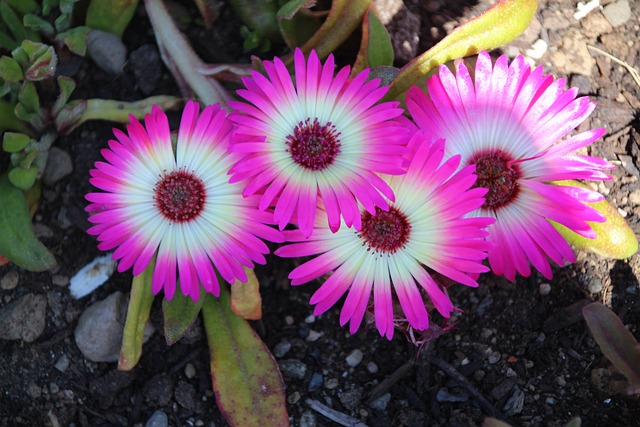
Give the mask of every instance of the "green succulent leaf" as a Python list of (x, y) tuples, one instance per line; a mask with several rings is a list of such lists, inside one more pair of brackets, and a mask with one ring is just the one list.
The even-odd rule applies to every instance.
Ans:
[(316, 1), (302, 0), (293, 0), (284, 4), (278, 11), (276, 16), (278, 24), (284, 40), (291, 49), (302, 45), (310, 39), (322, 25), (323, 21), (322, 17), (317, 14), (307, 13), (309, 8), (315, 5)]
[(8, 178), (13, 185), (19, 189), (25, 191), (31, 188), (34, 184), (37, 177), (38, 172), (38, 168), (35, 166), (31, 166), (27, 168), (20, 167), (16, 167), (10, 170), (8, 174)]
[(362, 36), (360, 48), (352, 70), (351, 75), (354, 76), (365, 68), (383, 67), (384, 66), (388, 67), (393, 65), (394, 55), (393, 48), (389, 34), (383, 24), (382, 24), (374, 11), (371, 8), (365, 15), (362, 26)]
[(10, 153), (15, 153), (20, 151), (27, 147), (30, 141), (30, 137), (23, 133), (5, 132), (3, 136), (3, 150)]
[(43, 15), (48, 15), (55, 9), (59, 7), (60, 1), (58, 0), (43, 0), (42, 11)]
[(0, 29), (0, 48), (9, 49), (7, 50), (12, 50), (18, 47), (19, 43), (15, 40), (1, 28)]
[(118, 370), (124, 371), (128, 371), (134, 368), (141, 357), (146, 325), (149, 319), (151, 309), (154, 297), (152, 290), (152, 280), (155, 263), (155, 257), (149, 263), (143, 272), (133, 278), (132, 282), (131, 291), (123, 334), (121, 350), (118, 365)]
[(26, 124), (16, 116), (15, 109), (14, 105), (9, 102), (5, 100), (0, 99), (0, 132), (9, 130), (10, 131), (15, 131), (24, 133), (28, 133), (28, 128)]
[(28, 14), (23, 17), (23, 22), (24, 26), (36, 31), (43, 33), (49, 37), (54, 35), (55, 31), (54, 27), (50, 23), (39, 16), (34, 14)]
[(69, 98), (76, 87), (76, 83), (72, 78), (65, 76), (59, 76), (57, 80), (58, 85), (59, 89), (59, 94), (56, 100), (53, 105), (52, 109), (54, 116), (58, 115), (69, 99)]
[(39, 113), (40, 107), (39, 97), (36, 88), (35, 84), (31, 81), (25, 81), (22, 86), (20, 91), (18, 95), (19, 105), (23, 105), (25, 113)]
[(88, 106), (87, 100), (76, 100), (65, 105), (57, 112), (54, 120), (56, 129), (59, 133), (64, 135), (69, 133), (84, 121), (82, 117)]
[(229, 291), (223, 283), (219, 299), (210, 294), (204, 294), (205, 301), (202, 309), (206, 334), (210, 350), (212, 382), (218, 408), (231, 426), (255, 427), (272, 426), (289, 426), (289, 421), (286, 406), (283, 381), (274, 358), (247, 321), (233, 314), (230, 307)]
[(0, 181), (0, 255), (4, 256), (20, 267), (33, 271), (43, 271), (49, 269), (55, 265), (55, 259), (43, 244), (38, 241), (33, 231), (28, 207), (22, 192), (11, 184), (7, 175), (2, 175)]
[(18, 14), (23, 15), (36, 13), (40, 10), (40, 6), (36, 0), (2, 0), (5, 2), (15, 10)]
[(13, 35), (16, 40), (23, 40), (27, 38), (27, 32), (25, 28), (19, 15), (11, 8), (7, 2), (1, 0), (0, 5), (0, 16), (6, 25), (9, 30)]
[(85, 56), (87, 48), (87, 41), (88, 35), (92, 28), (85, 26), (79, 26), (58, 34), (56, 38), (60, 40), (68, 47), (71, 52), (80, 56)]
[(620, 319), (615, 313), (605, 306), (599, 303), (592, 303), (583, 308), (582, 313), (593, 336), (604, 355), (614, 366), (630, 380), (633, 388), (637, 389), (640, 385), (640, 346), (633, 335), (624, 325)]
[(138, 4), (138, 0), (92, 0), (89, 5), (86, 17), (86, 25), (89, 27), (113, 33), (121, 37), (131, 20), (134, 14)]
[(17, 61), (7, 56), (2, 56), (0, 59), (0, 76), (5, 82), (9, 83), (13, 83), (18, 82), (24, 79), (24, 75), (20, 66)]
[(427, 75), (432, 69), (452, 60), (476, 54), (483, 50), (490, 50), (501, 46), (513, 40), (527, 28), (537, 10), (538, 0), (501, 0), (478, 16), (457, 28), (433, 47), (404, 66), (390, 87), (383, 100), (388, 101), (401, 97), (409, 87)]
[(45, 45), (41, 45), (41, 47), (30, 54), (31, 63), (25, 73), (26, 79), (32, 81), (40, 81), (54, 76), (56, 71), (57, 63), (57, 56), (53, 47)]
[(280, 32), (276, 18), (276, 14), (278, 9), (278, 1), (260, 0), (255, 1), (241, 0), (229, 0), (227, 3), (233, 8), (236, 14), (245, 25), (253, 32), (275, 43), (282, 43), (282, 36)]
[[(606, 200), (587, 204), (605, 216), (606, 222), (589, 222), (589, 224), (597, 236), (594, 240), (582, 236), (576, 233), (564, 226), (553, 221), (550, 221), (556, 230), (562, 235), (565, 240), (575, 248), (595, 253), (602, 256), (618, 259), (624, 259), (630, 257), (636, 253), (638, 249), (638, 241), (636, 235), (617, 210)], [(590, 188), (586, 185), (575, 181), (555, 181), (555, 185), (571, 186), (583, 188)]]
[[(196, 303), (190, 297), (186, 296), (179, 291), (177, 291), (171, 300), (164, 299), (162, 303), (162, 307), (164, 323), (164, 329), (165, 339), (168, 345), (172, 345), (182, 338), (189, 328), (192, 326), (201, 310), (205, 298), (201, 297)], [(179, 289), (179, 283), (175, 286)]]

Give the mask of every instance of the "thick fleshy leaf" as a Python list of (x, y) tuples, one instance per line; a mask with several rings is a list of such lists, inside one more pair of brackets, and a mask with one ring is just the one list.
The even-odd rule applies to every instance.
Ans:
[[(361, 23), (364, 15), (371, 5), (371, 0), (334, 0), (331, 4), (331, 8), (327, 17), (322, 25), (311, 38), (300, 47), (306, 55), (314, 48), (321, 59), (325, 58), (330, 54), (346, 40)], [(293, 53), (282, 58), (288, 65), (293, 63)]]
[(276, 16), (280, 31), (284, 40), (291, 49), (302, 45), (322, 26), (323, 18), (316, 13), (307, 13), (311, 7), (315, 5), (316, 0), (291, 0), (283, 5), (278, 11)]
[(289, 422), (285, 401), (284, 384), (275, 360), (264, 344), (246, 320), (237, 316), (231, 311), (229, 293), (225, 286), (221, 286), (221, 291), (219, 299), (207, 293), (202, 310), (207, 338), (210, 350), (211, 360), (212, 383), (218, 407), (229, 425), (241, 427), (288, 426)]
[(142, 347), (145, 333), (145, 329), (149, 318), (154, 296), (152, 292), (152, 280), (155, 263), (155, 259), (152, 259), (142, 273), (133, 277), (126, 320), (123, 332), (123, 337), (118, 366), (118, 370), (123, 371), (128, 371), (134, 368), (138, 362), (142, 353)]
[(59, 91), (59, 94), (57, 98), (52, 107), (52, 111), (55, 117), (59, 113), (68, 101), (70, 96), (75, 89), (76, 85), (75, 81), (71, 78), (66, 76), (59, 76), (57, 79)]
[(41, 8), (36, 0), (4, 0), (7, 4), (20, 14), (23, 15), (30, 13), (36, 13)]
[(15, 113), (14, 106), (10, 103), (4, 100), (0, 99), (0, 132), (7, 130), (20, 132), (24, 133), (28, 133), (28, 128), (24, 122), (17, 117)]
[(91, 30), (91, 28), (87, 26), (81, 26), (72, 28), (64, 32), (59, 33), (56, 37), (56, 39), (61, 40), (68, 47), (71, 52), (80, 56), (85, 56), (87, 48), (87, 43), (88, 35)]
[[(587, 204), (595, 209), (606, 217), (606, 221), (601, 223), (595, 222), (589, 222), (589, 224), (597, 236), (594, 240), (581, 236), (564, 226), (560, 224), (550, 221), (555, 228), (563, 237), (563, 238), (575, 248), (592, 252), (602, 256), (618, 259), (625, 259), (635, 254), (638, 249), (638, 241), (636, 235), (617, 210), (606, 200)], [(579, 187), (588, 189), (589, 187), (577, 181), (558, 181), (553, 184)]]
[(86, 17), (86, 25), (92, 28), (113, 33), (122, 38), (124, 31), (130, 22), (134, 14), (138, 4), (138, 0), (92, 0), (89, 4)]
[[(25, 72), (25, 79), (32, 81), (40, 81), (54, 76), (56, 71), (57, 63), (57, 56), (53, 47), (38, 43), (29, 43), (26, 41), (22, 43), (22, 45), (28, 53), (30, 60), (29, 66)], [(35, 50), (27, 49), (27, 46), (35, 48)]]
[[(168, 345), (172, 345), (182, 338), (189, 328), (192, 326), (201, 310), (203, 304), (204, 298), (202, 297), (196, 302), (181, 292), (176, 292), (171, 300), (163, 299), (162, 305), (163, 315), (164, 331), (165, 339)], [(179, 284), (176, 284), (177, 288), (179, 288)]]
[(449, 61), (467, 56), (475, 55), (481, 51), (494, 49), (512, 41), (526, 29), (535, 14), (538, 4), (537, 0), (502, 0), (497, 3), (480, 15), (457, 28), (433, 47), (404, 66), (392, 84), (384, 99), (386, 101), (398, 98), (411, 86), (424, 77), (434, 68)]
[(30, 140), (29, 136), (23, 133), (5, 132), (3, 136), (3, 143), (2, 147), (5, 152), (13, 153), (18, 152), (22, 150), (29, 144)]
[(5, 82), (9, 83), (13, 83), (18, 82), (24, 79), (24, 75), (20, 66), (17, 61), (8, 56), (2, 56), (0, 59), (0, 76)]
[(282, 38), (276, 18), (279, 5), (277, 1), (229, 0), (226, 2), (231, 6), (238, 17), (249, 29), (263, 37), (274, 43), (282, 43)]
[(0, 255), (5, 256), (17, 265), (30, 271), (44, 271), (54, 266), (56, 262), (54, 257), (42, 243), (38, 241), (33, 231), (28, 207), (22, 192), (10, 183), (7, 176), (3, 175), (0, 179)]
[(40, 102), (38, 94), (34, 83), (30, 81), (25, 81), (22, 85), (21, 89), (18, 95), (19, 104), (23, 106), (25, 112), (33, 114), (38, 114), (40, 107)]
[(248, 278), (248, 282), (241, 282), (237, 280), (231, 287), (231, 309), (236, 315), (249, 320), (259, 320), (262, 316), (262, 302), (259, 287), (259, 282), (253, 269), (245, 268)]
[(631, 383), (634, 390), (639, 392), (640, 382), (640, 346), (633, 335), (624, 325), (618, 316), (611, 310), (605, 306), (599, 303), (593, 303), (586, 306), (582, 309), (582, 313), (593, 336), (604, 355), (616, 368), (628, 378)]
[(10, 170), (8, 174), (8, 178), (13, 185), (19, 189), (25, 191), (31, 188), (35, 182), (38, 172), (38, 168), (35, 166), (31, 166), (27, 168), (20, 167), (16, 167)]
[(32, 29), (32, 30), (40, 32), (50, 37), (55, 34), (55, 30), (52, 24), (39, 16), (35, 14), (28, 14), (23, 17), (23, 22), (25, 26)]
[(361, 45), (350, 76), (354, 76), (365, 68), (372, 68), (380, 66), (393, 66), (394, 56), (393, 48), (389, 34), (374, 11), (371, 8), (365, 15), (363, 22)]

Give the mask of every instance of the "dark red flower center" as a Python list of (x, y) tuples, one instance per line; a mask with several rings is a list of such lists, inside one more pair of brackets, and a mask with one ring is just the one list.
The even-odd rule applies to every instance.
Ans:
[(156, 205), (162, 214), (164, 216), (171, 221), (176, 222), (186, 222), (195, 218), (200, 214), (204, 207), (206, 196), (206, 190), (203, 182), (191, 173), (182, 170), (178, 170), (164, 175), (156, 185), (155, 190), (155, 195)]
[(368, 250), (372, 250), (376, 252), (394, 253), (406, 244), (410, 235), (411, 226), (406, 216), (392, 205), (388, 212), (377, 207), (375, 216), (366, 211), (362, 215), (362, 227), (359, 236), (364, 240), (363, 244), (368, 246)]
[(338, 138), (340, 134), (336, 129), (334, 125), (330, 122), (325, 125), (321, 125), (316, 117), (312, 123), (310, 118), (306, 118), (305, 122), (301, 122), (294, 128), (293, 135), (288, 135), (287, 138), (288, 151), (295, 162), (307, 169), (314, 170), (321, 170), (328, 167), (339, 153), (341, 144)]
[(473, 188), (480, 187), (486, 188), (489, 190), (485, 197), (486, 199), (483, 209), (497, 209), (507, 204), (515, 198), (519, 190), (518, 180), (521, 176), (520, 170), (514, 162), (512, 157), (506, 153), (500, 150), (485, 152), (477, 156), (470, 163), (476, 165), (476, 173), (478, 177)]

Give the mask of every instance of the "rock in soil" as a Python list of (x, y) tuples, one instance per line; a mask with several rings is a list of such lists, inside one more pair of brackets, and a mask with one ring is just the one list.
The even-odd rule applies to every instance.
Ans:
[(28, 343), (34, 341), (41, 335), (44, 330), (46, 317), (46, 308), (47, 304), (45, 295), (29, 293), (17, 300), (0, 309), (0, 339), (11, 340), (22, 340)]

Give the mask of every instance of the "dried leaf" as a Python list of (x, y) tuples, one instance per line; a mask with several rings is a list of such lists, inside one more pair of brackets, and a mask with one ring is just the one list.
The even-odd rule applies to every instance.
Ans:
[(259, 287), (259, 282), (253, 269), (244, 268), (248, 277), (248, 281), (243, 283), (237, 280), (231, 287), (231, 309), (236, 315), (249, 320), (258, 320), (262, 318), (261, 297)]
[(627, 330), (618, 316), (605, 306), (599, 303), (592, 303), (583, 308), (582, 312), (589, 328), (601, 350), (607, 359), (622, 373), (629, 379), (634, 388), (640, 387), (640, 346), (631, 332)]

